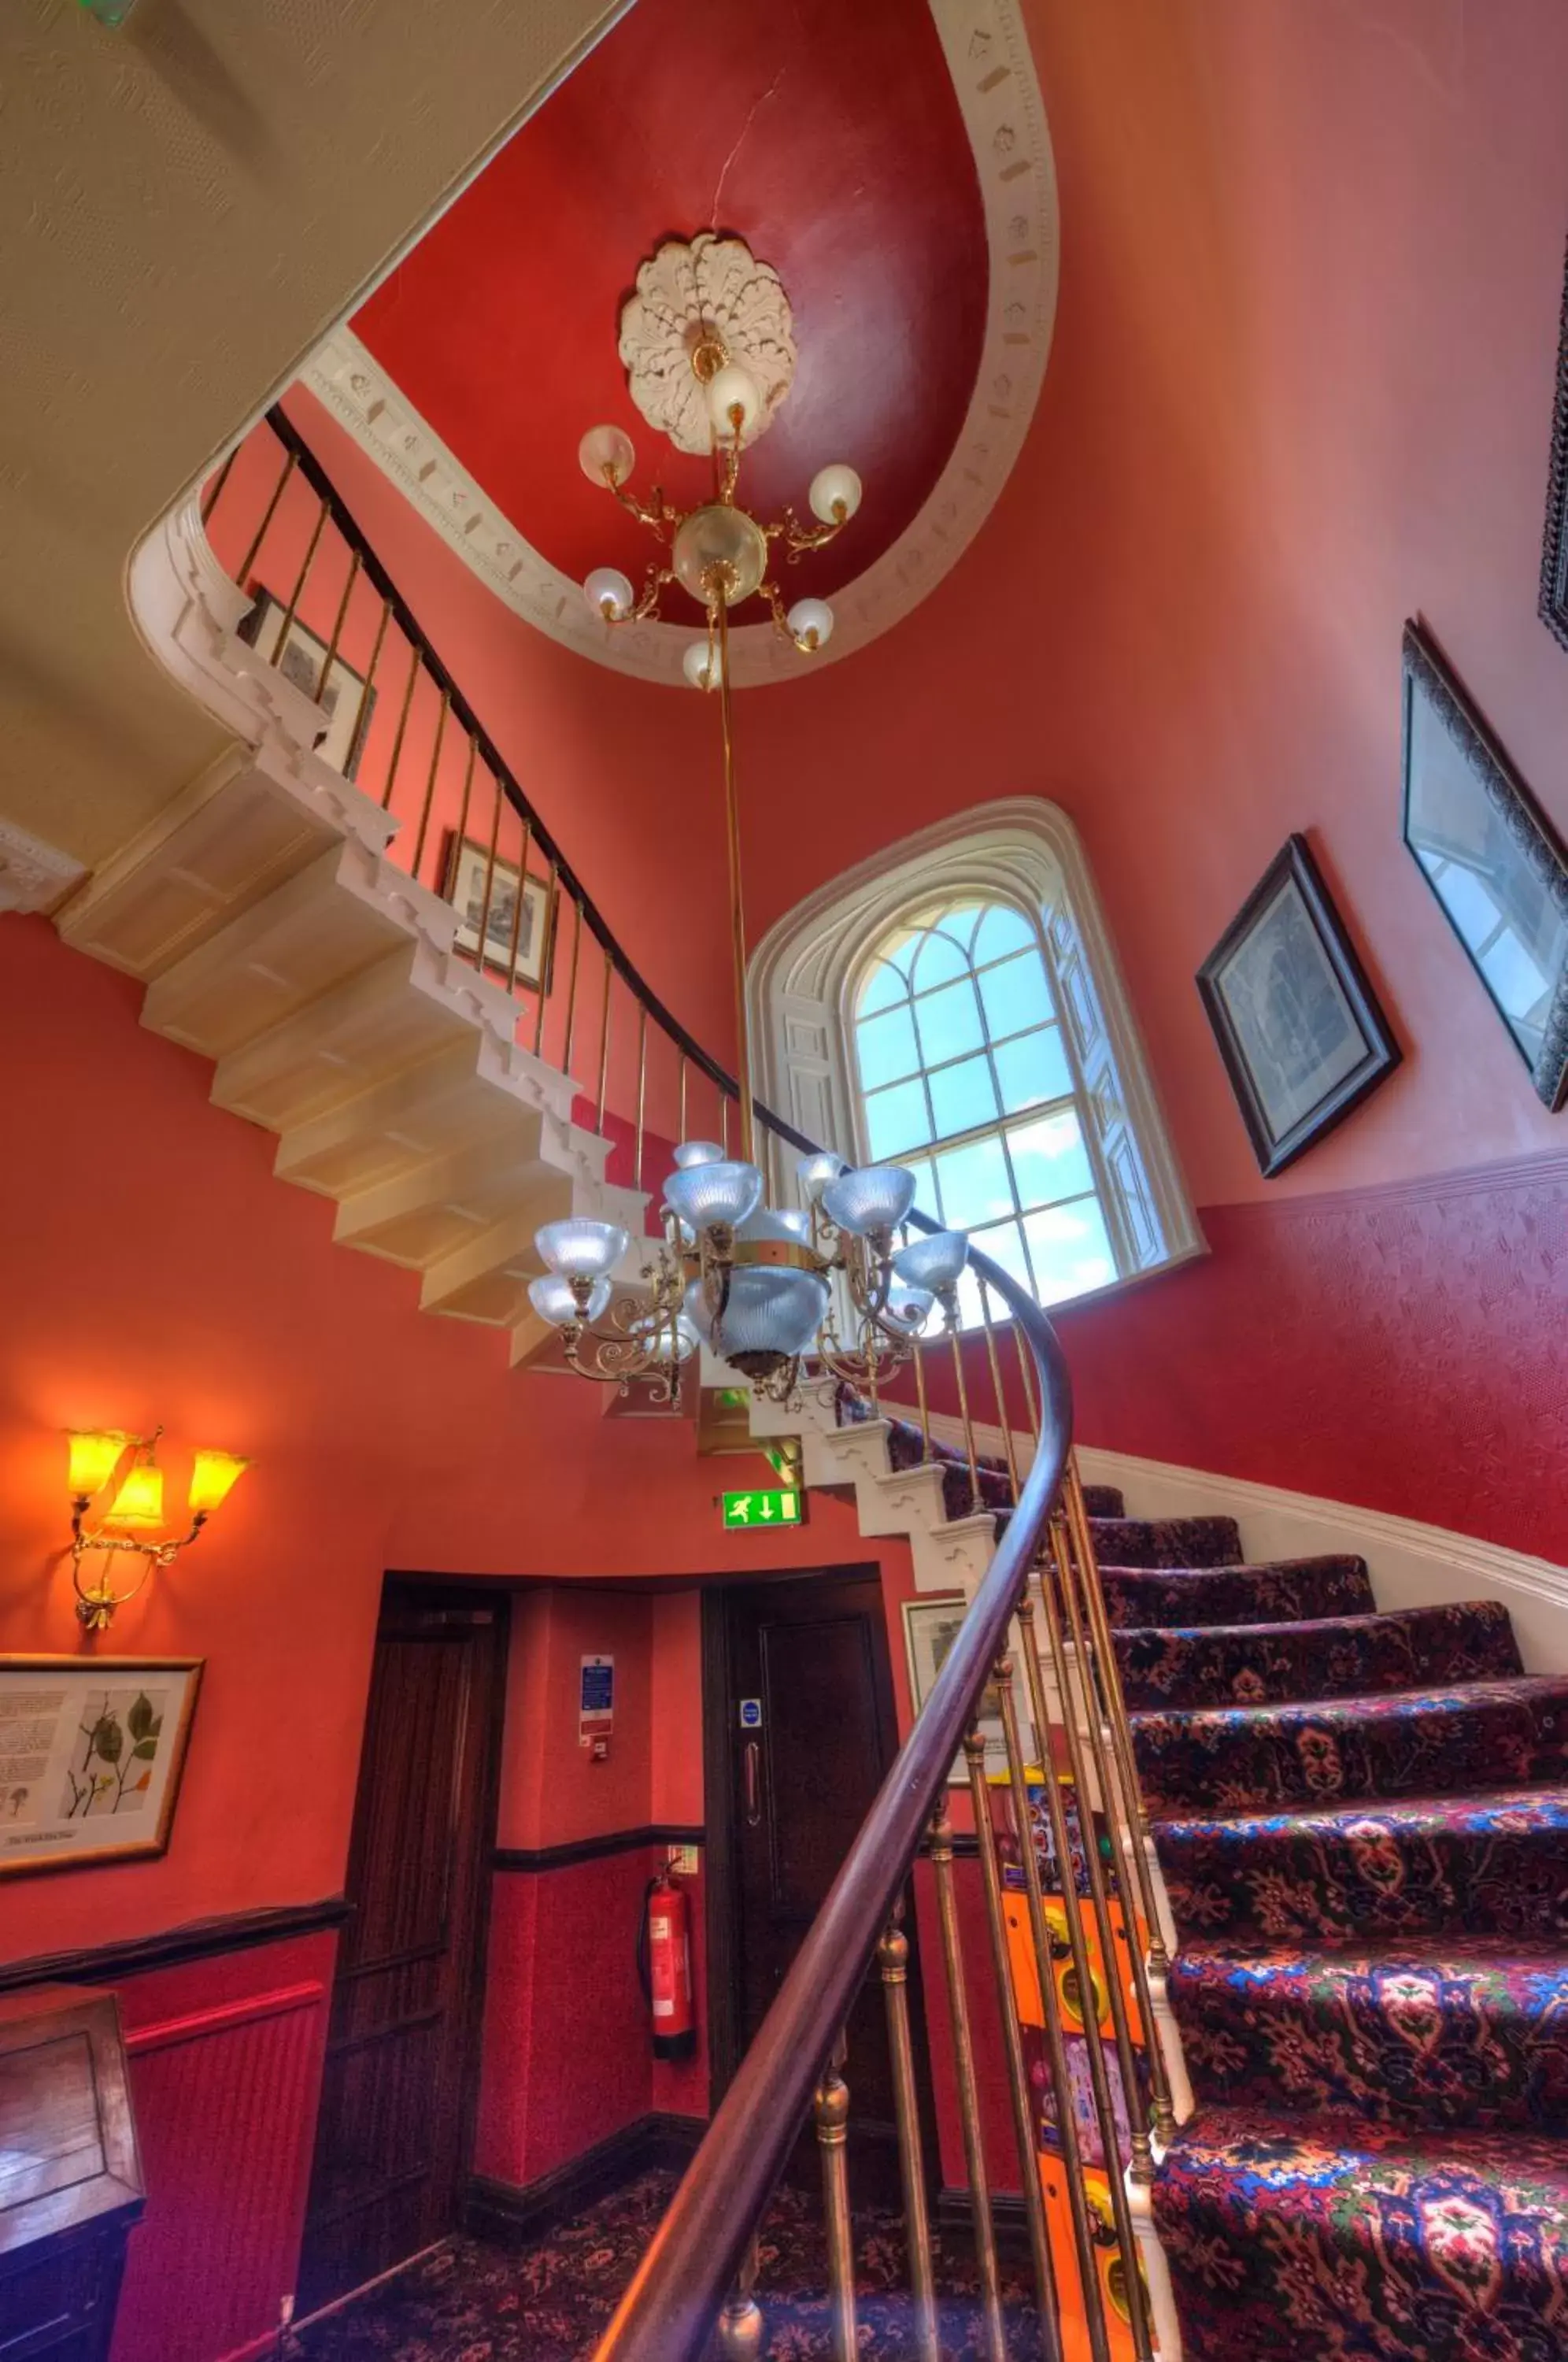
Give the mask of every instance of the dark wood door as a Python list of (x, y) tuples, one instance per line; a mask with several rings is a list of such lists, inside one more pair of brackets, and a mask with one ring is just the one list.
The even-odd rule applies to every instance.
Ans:
[(454, 2227), (469, 2152), (477, 2059), (483, 1909), (495, 1809), (494, 1783), (503, 1681), (507, 1602), (389, 1584), (378, 1629), (348, 1875), (351, 1914), (339, 1950), (301, 2272), (299, 2312), (314, 2311), (439, 2239)]
[[(795, 1578), (728, 1588), (723, 1604), (728, 1776), (734, 2010), (731, 2067), (752, 2039), (827, 1893), (898, 1748), (881, 1584), (874, 1574)], [(874, 1967), (850, 2015), (845, 2078), (851, 2093), (851, 2152), (859, 2188), (883, 2184), (894, 2159), (894, 2105), (883, 1996)], [(818, 2165), (809, 2139), (798, 2148), (794, 2169), (814, 2177)], [(746, 1728), (741, 1705), (756, 1701), (761, 1724)], [(918, 1989), (911, 1986), (919, 2034)]]

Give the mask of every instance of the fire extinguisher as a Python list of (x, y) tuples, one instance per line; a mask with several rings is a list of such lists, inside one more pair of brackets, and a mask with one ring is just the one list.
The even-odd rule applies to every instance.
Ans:
[(660, 1872), (649, 1882), (645, 1897), (637, 1946), (637, 1972), (651, 2014), (653, 2055), (671, 2061), (694, 2056), (696, 2037), (690, 1943), (690, 1908), (688, 1893)]

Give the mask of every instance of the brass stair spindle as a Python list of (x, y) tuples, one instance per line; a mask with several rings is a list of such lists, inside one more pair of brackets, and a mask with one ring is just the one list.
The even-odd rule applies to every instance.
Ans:
[(492, 778), (495, 799), (488, 850), (476, 955), (476, 966), (480, 974), (483, 975), (489, 935), (489, 922), (491, 904), (502, 800), (499, 781)]
[(985, 2155), (965, 1970), (955, 1890), (953, 1830), (944, 1796), (933, 1816), (930, 1832), (930, 1851), (942, 1937), (944, 1963), (981, 2303), (987, 2362), (1008, 2362), (988, 2176)]
[(1014, 1337), (1031, 1431), (1036, 1447), (1040, 1441), (1041, 1421), (1038, 1401), (1035, 1395), (1030, 1363), (1021, 1329), (1014, 1322)]
[(970, 1480), (970, 1514), (978, 1514), (982, 1507), (976, 1442), (970, 1409), (959, 1330), (955, 1329), (949, 1333)]
[(645, 1002), (638, 1001), (636, 1122), (633, 1185), (635, 1192), (642, 1189), (646, 1120), (647, 1010)]
[(755, 2231), (748, 2242), (734, 2288), (720, 2314), (716, 2333), (722, 2362), (761, 2362), (767, 2341), (765, 2318), (754, 2294), (759, 2264), (758, 2241)]
[(356, 546), (351, 550), (346, 582), (336, 613), (331, 634), (313, 693), (315, 701), (319, 702), (325, 692), (337, 652), (362, 562), (361, 551)]
[(280, 663), (316, 556), (322, 534), (330, 513), (329, 503), (324, 499), (319, 503), (317, 516), (309, 538), (304, 558), (280, 625), (272, 661)]
[[(993, 1677), (999, 1695), (1032, 1938), (1040, 1989), (1047, 2059), (1056, 2100), (1057, 2131), (1092, 2362), (1110, 2362), (1109, 2341), (1065, 2040), (1062, 2013), (1029, 1807), (1010, 1657), (1004, 1654), (998, 1661)], [(1116, 2129), (1108, 2109), (1101, 2125), (1101, 2145), (1109, 2158), (1117, 2158)], [(1070, 1911), (1072, 1900), (1070, 1864), (1064, 1879), (1064, 1904)], [(1048, 1794), (1051, 1787), (1051, 1765), (1041, 1766)], [(1096, 2090), (1097, 2117), (1101, 2094)]]
[(930, 1417), (924, 1365), (925, 1339), (923, 1333), (915, 1337), (912, 1356), (922, 1440), (922, 1465), (929, 1463), (933, 1459)]
[(212, 481), (201, 497), (199, 513), (204, 529), (208, 524), (227, 482), (240, 446), (237, 445), (229, 452)]
[(834, 2362), (858, 2362), (853, 2234), (848, 2191), (846, 2151), (849, 2092), (840, 2070), (845, 2053), (842, 2035), (823, 2073), (813, 2102), (813, 2119), (822, 2163), (829, 2279), (829, 2297)]
[(940, 2362), (931, 2235), (909, 2014), (908, 1983), (909, 1941), (899, 1923), (902, 1907), (897, 1904), (878, 1945), (878, 1957), (887, 2015), (916, 2351), (920, 2362)]
[(615, 977), (610, 950), (606, 948), (604, 955), (602, 1013), (599, 1052), (599, 1070), (595, 1130), (603, 1136), (607, 1092), (607, 1080), (612, 1020), (612, 994)]
[(526, 906), (528, 866), (532, 842), (533, 820), (531, 814), (525, 816), (518, 867), (518, 877), (509, 951), (507, 988), (509, 993), (515, 994), (523, 915)]
[(450, 875), (447, 884), (447, 899), (454, 901), (461, 875), (461, 851), (466, 839), (473, 776), (477, 753), (477, 742), (470, 736), (469, 740), (469, 753), (465, 769), (458, 822), (456, 834), (454, 856), (450, 864)]
[(363, 743), (362, 735), (367, 730), (370, 700), (372, 694), (392, 611), (390, 601), (383, 599), (368, 668), (359, 690), (353, 730), (345, 761), (346, 771)]
[(1063, 2362), (1059, 2297), (1049, 2238), (1036, 2144), (1032, 2106), (1012, 1985), (990, 1794), (985, 1772), (985, 1739), (977, 1727), (966, 1735), (964, 1746), (979, 1851), (999, 2011), (1007, 2061), (1009, 2089), (1036, 2294), (1043, 2362)]
[(978, 1279), (978, 1291), (990, 1376), (997, 1403), (1012, 1507), (1016, 1507), (1020, 1493), (1020, 1481), (1010, 1417), (1002, 1384), (988, 1289), (983, 1279)]
[(532, 1052), (536, 1058), (541, 1054), (547, 1002), (551, 985), (559, 903), (558, 862), (552, 858), (543, 931), (539, 984), (537, 989)]
[(689, 1068), (687, 1054), (683, 1049), (679, 1054), (679, 1119), (678, 1142), (684, 1142), (687, 1137), (687, 1111)]
[(725, 1158), (729, 1157), (729, 1106), (728, 1094), (720, 1087), (720, 1125), (721, 1143)]
[[(1128, 2279), (1128, 2308), (1137, 2362), (1153, 2362), (1132, 2219), (1123, 2180), (1119, 2132), (1108, 2073), (1092, 1967), (1072, 1862), (1069, 1831), (1057, 1778), (1042, 1737), (1043, 1786), (1052, 1841), (1062, 1877), (1062, 1898), (1073, 1969), (1083, 2004), (1084, 2039), (1114, 2225)], [(1098, 1898), (1096, 1922), (1118, 2039), (1117, 2054), (1135, 2162), (1142, 2165), (1141, 2180), (1148, 2180), (1151, 2164), (1116, 1953), (1084, 1787), (1075, 1784), (1078, 1828), (1092, 1903)], [(1025, 1658), (1026, 1682), (1040, 1732), (1050, 1727), (1031, 1601), (1025, 1592), (1018, 1609)], [(1078, 1772), (1072, 1696), (1062, 1673), (1057, 1675), (1076, 1783)]]
[(573, 897), (575, 917), (573, 943), (569, 975), (562, 1072), (569, 1077), (572, 1074), (572, 1055), (574, 1042), (577, 989), (583, 928), (583, 917), (581, 900)]
[[(416, 682), (422, 672), (421, 652), (416, 643), (410, 641), (410, 665), (389, 764), (386, 784), (381, 800), (382, 809), (389, 811)], [(484, 941), (481, 936), (481, 955)]]
[[(450, 689), (442, 691), (434, 736), (431, 758), (416, 835), (411, 874), (415, 880), (419, 878), (448, 712), (450, 708)], [(519, 892), (518, 906), (520, 911), (522, 898)]]
[(290, 448), (281, 475), (274, 488), (255, 536), (244, 555), (236, 578), (240, 588), (249, 595), (249, 578), (253, 567), (271, 527), (282, 499), (297, 466), (297, 454)]

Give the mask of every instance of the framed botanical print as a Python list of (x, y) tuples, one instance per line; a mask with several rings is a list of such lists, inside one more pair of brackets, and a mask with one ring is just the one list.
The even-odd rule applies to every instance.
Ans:
[(237, 635), (294, 686), (319, 703), (331, 719), (317, 739), (315, 752), (350, 780), (355, 779), (376, 701), (376, 690), (366, 690), (364, 678), (336, 655), (318, 697), (316, 690), (329, 646), (294, 617), (282, 631), (289, 610), (270, 592), (253, 584), (253, 603), (237, 626)]
[(1568, 649), (1568, 271), (1565, 268), (1549, 473), (1540, 601), (1541, 618), (1564, 647)]
[[(902, 1609), (911, 1696), (917, 1716), (923, 1708), (969, 1610), (966, 1595), (926, 1595), (904, 1602)], [(988, 1686), (981, 1695), (979, 1724), (986, 1744), (987, 1776), (1007, 1773), (1008, 1764), (999, 1699), (994, 1686)], [(1032, 1725), (1024, 1698), (1017, 1695), (1021, 1739), (1027, 1757), (1032, 1755)], [(949, 1772), (949, 1785), (967, 1784), (967, 1766), (961, 1752)]]
[(166, 1852), (203, 1666), (202, 1660), (37, 1656), (0, 1657), (0, 1875), (157, 1855)]
[(1526, 786), (1425, 631), (1410, 622), (1404, 635), (1404, 840), (1496, 1008), (1545, 1106), (1556, 1110), (1568, 1096), (1568, 855)]
[[(447, 836), (441, 892), (458, 910), (461, 922), (455, 942), (457, 949), (477, 959), (480, 955), (481, 924), (484, 932), (484, 966), (512, 974), (514, 930), (517, 984), (536, 989), (546, 978), (550, 949), (546, 940), (550, 901), (547, 881), (531, 874), (522, 880), (517, 866), (496, 857), (492, 866), (489, 845), (451, 833)], [(486, 873), (491, 877), (487, 908)]]
[(1338, 1123), (1399, 1063), (1401, 1053), (1303, 836), (1292, 834), (1198, 973), (1197, 984), (1263, 1174), (1275, 1175)]

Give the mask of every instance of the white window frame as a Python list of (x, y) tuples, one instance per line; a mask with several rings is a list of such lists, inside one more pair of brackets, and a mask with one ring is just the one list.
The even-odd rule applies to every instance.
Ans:
[[(1009, 904), (1034, 919), (1077, 1087), (1075, 1091), (1120, 1273), (1099, 1295), (1206, 1252), (1076, 828), (1061, 808), (1040, 799), (1018, 797), (971, 809), (917, 833), (832, 880), (776, 922), (753, 954), (748, 975), (748, 1003), (758, 1095), (803, 1133), (860, 1162), (867, 1157), (854, 1037), (855, 1000), (870, 959), (889, 931), (934, 905), (975, 899)], [(770, 1195), (775, 1204), (795, 1201), (792, 1153), (768, 1141)]]

